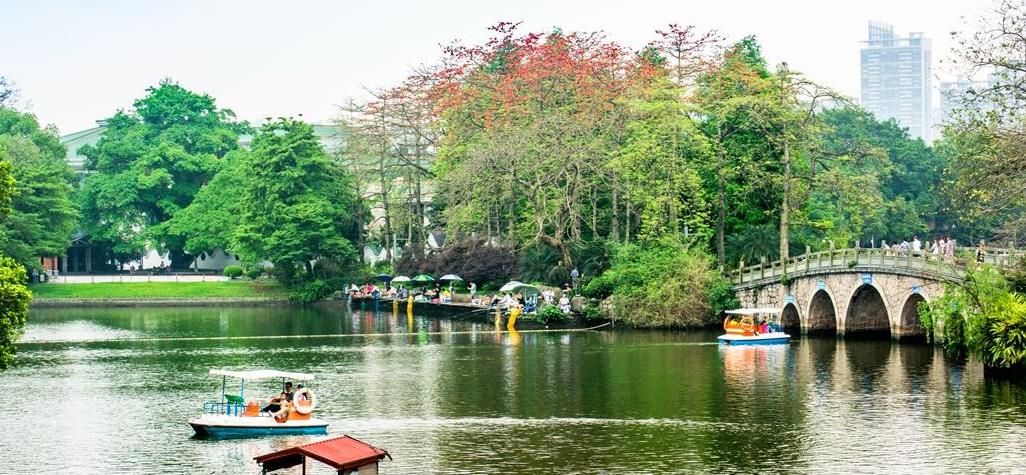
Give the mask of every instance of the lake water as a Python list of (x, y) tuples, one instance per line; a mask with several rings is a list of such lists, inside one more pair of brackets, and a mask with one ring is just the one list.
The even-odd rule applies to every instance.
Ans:
[[(931, 346), (827, 339), (797, 339), (789, 346), (719, 348), (714, 333), (660, 331), (500, 332), (490, 323), (414, 318), (334, 307), (313, 309), (269, 308), (33, 309), (16, 367), (0, 375), (0, 384), (9, 406), (0, 420), (0, 472), (123, 473), (260, 473), (252, 457), (316, 438), (286, 437), (218, 441), (194, 439), (186, 420), (200, 412), (202, 401), (218, 399), (221, 380), (205, 375), (210, 368), (252, 369), (265, 367), (315, 373), (320, 417), (330, 422), (329, 435), (348, 434), (388, 450), (395, 460), (382, 463), (383, 473), (539, 472), (543, 473), (644, 472), (984, 472), (1023, 473), (1026, 448), (1026, 385), (984, 381), (980, 365), (950, 362)], [(271, 382), (247, 385), (247, 395), (272, 395), (276, 390)]]

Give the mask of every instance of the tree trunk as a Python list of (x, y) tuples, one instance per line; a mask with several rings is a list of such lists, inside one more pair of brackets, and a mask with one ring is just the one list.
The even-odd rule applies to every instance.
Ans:
[(515, 240), (515, 207), (512, 198), (508, 205), (508, 239), (510, 244), (514, 246)]
[(782, 190), (782, 200), (780, 222), (780, 260), (786, 260), (789, 256), (789, 231), (790, 197), (791, 173), (791, 160), (789, 146), (789, 141), (785, 136), (783, 144), (783, 154), (784, 170)]
[(381, 188), (380, 193), (384, 215), (385, 246), (387, 259), (390, 264), (394, 264), (393, 248), (394, 242), (394, 237), (392, 229), (391, 216), (387, 190), (387, 183), (384, 171), (384, 163), (381, 164), (380, 184)]
[(717, 178), (718, 182), (717, 187), (717, 226), (716, 230), (717, 238), (717, 257), (719, 266), (723, 267), (725, 263), (725, 206), (724, 173), (723, 169), (724, 165), (724, 151), (722, 141), (722, 137), (720, 137), (717, 144)]
[(619, 185), (617, 181), (617, 177), (614, 172), (613, 179), (613, 187), (611, 197), (611, 217), (609, 238), (613, 241), (619, 241), (620, 235), (618, 211), (619, 203), (618, 205), (619, 197)]

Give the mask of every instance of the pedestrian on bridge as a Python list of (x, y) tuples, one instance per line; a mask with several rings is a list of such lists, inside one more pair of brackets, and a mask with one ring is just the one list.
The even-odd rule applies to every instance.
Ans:
[(985, 260), (985, 256), (987, 255), (986, 246), (984, 240), (980, 240), (979, 245), (976, 251), (976, 262), (979, 264), (983, 264)]

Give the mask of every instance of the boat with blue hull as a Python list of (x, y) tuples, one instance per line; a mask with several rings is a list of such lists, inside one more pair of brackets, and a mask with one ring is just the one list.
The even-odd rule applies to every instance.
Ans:
[[(316, 394), (309, 388), (300, 387), (296, 392), (286, 392), (286, 380), (311, 381), (315, 378), (312, 374), (265, 370), (235, 371), (212, 369), (209, 374), (222, 377), (221, 399), (204, 403), (204, 414), (188, 421), (198, 437), (223, 438), (239, 438), (284, 435), (322, 435), (327, 433), (328, 422), (312, 416), (317, 404)], [(263, 380), (280, 378), (282, 385), (282, 396), (266, 400), (245, 400), (246, 381)], [(240, 379), (238, 395), (226, 393), (228, 377)], [(274, 412), (264, 412), (261, 408), (262, 403), (272, 407)]]
[[(790, 343), (790, 335), (781, 331), (781, 325), (779, 319), (780, 311), (773, 308), (745, 308), (733, 310), (727, 310), (723, 326), (726, 333), (716, 338), (721, 344), (730, 345), (751, 345), (784, 344)], [(761, 321), (756, 322), (756, 316), (762, 316)]]

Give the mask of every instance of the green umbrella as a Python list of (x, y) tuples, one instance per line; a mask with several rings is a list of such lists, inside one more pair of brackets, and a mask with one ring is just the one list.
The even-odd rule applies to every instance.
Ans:
[(434, 282), (435, 279), (429, 275), (424, 274), (420, 274), (412, 278), (411, 282), (419, 283), (420, 284), (425, 285), (429, 283)]

